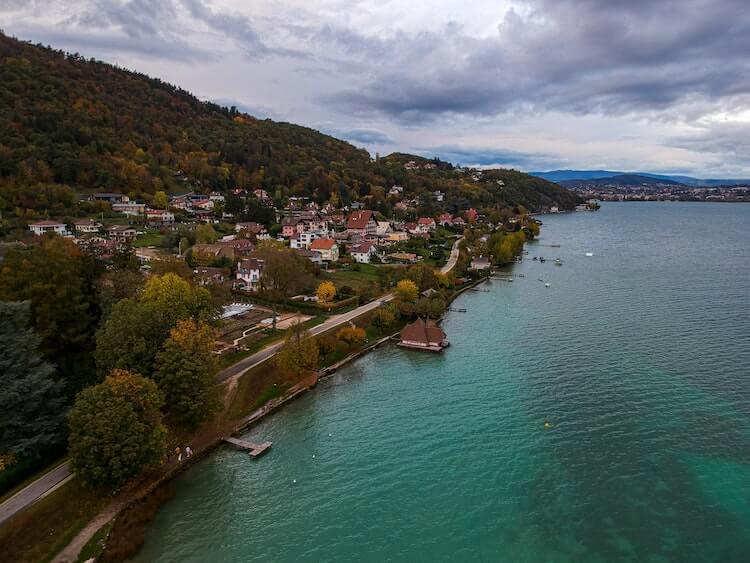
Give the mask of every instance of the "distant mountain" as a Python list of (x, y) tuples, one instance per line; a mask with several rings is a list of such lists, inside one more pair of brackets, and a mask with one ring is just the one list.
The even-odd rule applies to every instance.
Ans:
[(529, 172), (530, 175), (539, 177), (551, 181), (559, 183), (572, 180), (588, 180), (610, 178), (620, 176), (634, 176), (647, 177), (669, 182), (669, 181), (694, 187), (707, 187), (739, 185), (750, 185), (750, 179), (704, 179), (680, 175), (662, 175), (645, 172), (630, 172), (599, 170), (554, 170), (545, 172)]
[(630, 187), (655, 186), (662, 186), (666, 185), (673, 186), (685, 186), (685, 184), (663, 177), (651, 176), (635, 174), (622, 174), (601, 178), (579, 179), (566, 180), (558, 182), (561, 186), (568, 188), (575, 188), (583, 186), (607, 186)]

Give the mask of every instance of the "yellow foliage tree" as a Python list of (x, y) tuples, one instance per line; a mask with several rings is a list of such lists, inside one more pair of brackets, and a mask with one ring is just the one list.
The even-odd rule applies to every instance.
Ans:
[(320, 283), (317, 289), (316, 293), (319, 303), (326, 303), (331, 301), (335, 298), (336, 294), (336, 289), (335, 284), (329, 281), (325, 281)]
[(336, 335), (337, 339), (346, 343), (350, 347), (354, 347), (363, 344), (366, 338), (366, 333), (363, 328), (347, 326), (339, 330)]
[(166, 209), (168, 205), (168, 199), (167, 194), (163, 191), (157, 191), (154, 195), (152, 204), (154, 208), (159, 209)]
[(283, 346), (278, 353), (276, 357), (277, 366), (288, 375), (293, 375), (298, 378), (315, 370), (317, 367), (319, 356), (319, 348), (316, 339), (310, 336), (300, 323), (289, 329)]
[(398, 282), (395, 290), (397, 297), (403, 301), (412, 302), (416, 301), (418, 294), (418, 289), (416, 284), (412, 281), (408, 279), (405, 279)]

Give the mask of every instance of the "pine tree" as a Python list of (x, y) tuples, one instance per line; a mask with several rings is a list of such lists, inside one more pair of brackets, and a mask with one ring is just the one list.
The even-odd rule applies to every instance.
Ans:
[(64, 382), (53, 380), (54, 368), (44, 360), (38, 350), (40, 339), (30, 327), (30, 302), (0, 302), (0, 390), (0, 454), (13, 453), (20, 457), (38, 457), (51, 447), (58, 445), (64, 440), (65, 389)]

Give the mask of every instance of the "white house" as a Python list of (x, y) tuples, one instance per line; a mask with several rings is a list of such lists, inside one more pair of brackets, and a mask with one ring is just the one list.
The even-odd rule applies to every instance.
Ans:
[(44, 220), (29, 225), (30, 232), (40, 236), (46, 233), (55, 233), (61, 236), (67, 234), (66, 224), (55, 221), (48, 220)]
[(377, 249), (373, 243), (366, 241), (351, 248), (350, 252), (353, 259), (359, 263), (370, 263), (372, 256), (377, 255)]
[(385, 238), (392, 230), (390, 222), (386, 221), (377, 221), (377, 227), (376, 234), (378, 238)]
[(112, 210), (115, 212), (121, 213), (128, 216), (139, 216), (144, 214), (147, 206), (143, 203), (129, 202), (124, 203), (112, 203)]
[(246, 290), (255, 291), (259, 289), (261, 277), (264, 265), (264, 261), (259, 259), (252, 258), (248, 258), (240, 261), (237, 268), (235, 287)]
[(174, 223), (175, 219), (174, 213), (170, 211), (166, 210), (152, 209), (146, 209), (145, 213), (148, 221), (152, 223), (169, 224)]

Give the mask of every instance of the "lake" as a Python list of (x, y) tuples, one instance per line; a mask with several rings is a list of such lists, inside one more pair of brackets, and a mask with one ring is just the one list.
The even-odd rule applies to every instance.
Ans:
[(479, 292), (466, 292), (453, 304), (467, 313), (449, 313), (443, 325), (452, 344), (441, 356), (386, 347), (365, 356), (250, 430), (247, 437), (274, 442), (273, 450), (257, 460), (225, 447), (175, 480), (177, 494), (156, 516), (137, 561), (310, 561), (747, 561), (750, 549), (750, 205), (683, 203), (605, 203), (599, 212), (543, 216), (542, 237), (527, 245), (528, 256), (510, 269), (515, 282), (491, 281)]

